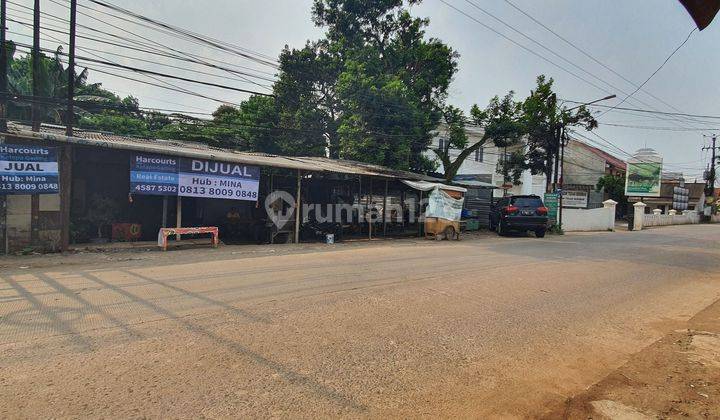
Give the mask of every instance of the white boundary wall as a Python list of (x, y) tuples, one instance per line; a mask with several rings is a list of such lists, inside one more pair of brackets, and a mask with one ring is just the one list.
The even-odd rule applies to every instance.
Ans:
[(682, 214), (645, 214), (643, 218), (643, 227), (662, 226), (689, 224), (698, 224), (700, 221), (700, 217), (696, 211), (687, 211)]
[(670, 210), (669, 214), (661, 214), (661, 210), (658, 209), (653, 211), (653, 214), (645, 214), (645, 209), (646, 205), (642, 202), (633, 203), (634, 211), (634, 225), (633, 230), (641, 230), (645, 227), (677, 225), (686, 224), (696, 224), (700, 223), (700, 216), (697, 211), (686, 210), (679, 214), (674, 210)]
[(613, 231), (615, 226), (615, 208), (617, 203), (611, 200), (607, 200), (604, 204), (604, 208), (590, 209), (579, 209), (563, 208), (563, 214), (562, 229), (567, 232), (580, 231)]

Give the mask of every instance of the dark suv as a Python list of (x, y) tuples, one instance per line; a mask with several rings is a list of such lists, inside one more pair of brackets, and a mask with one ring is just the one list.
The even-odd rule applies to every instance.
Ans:
[(544, 205), (542, 199), (536, 195), (516, 195), (502, 198), (493, 205), (489, 217), (490, 230), (496, 230), (499, 235), (504, 235), (510, 231), (533, 231), (540, 238), (544, 237), (547, 229), (548, 221), (548, 210)]

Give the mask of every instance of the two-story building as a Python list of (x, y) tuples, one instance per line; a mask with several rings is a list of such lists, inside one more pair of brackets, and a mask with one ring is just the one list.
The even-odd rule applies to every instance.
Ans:
[[(506, 190), (509, 195), (532, 194), (543, 195), (545, 191), (545, 175), (532, 175), (529, 171), (525, 171), (522, 175), (520, 183), (516, 184), (505, 182), (503, 174), (499, 170), (499, 165), (514, 149), (497, 148), (490, 139), (484, 145), (466, 158), (459, 170), (456, 177), (465, 180), (473, 180), (492, 184), (498, 187), (494, 192), (496, 197), (503, 196)], [(426, 156), (438, 164), (437, 173), (444, 173), (444, 169), (433, 149), (443, 148), (448, 140), (447, 124), (441, 123), (430, 147), (426, 152)], [(481, 140), (483, 135), (483, 129), (476, 127), (466, 127), (468, 138), (468, 144), (473, 144)], [(452, 161), (460, 155), (460, 150), (450, 148), (449, 153)]]
[(600, 207), (606, 198), (604, 192), (596, 190), (599, 179), (608, 174), (623, 176), (626, 170), (626, 164), (623, 160), (616, 157), (599, 148), (591, 146), (584, 142), (571, 138), (565, 149), (565, 155), (562, 175), (564, 196), (564, 207), (574, 207), (587, 208)]

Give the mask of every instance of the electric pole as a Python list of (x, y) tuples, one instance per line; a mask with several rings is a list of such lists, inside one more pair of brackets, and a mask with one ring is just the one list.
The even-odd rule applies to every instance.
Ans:
[(76, 30), (76, 16), (77, 0), (70, 0), (70, 14), (69, 41), (68, 64), (68, 89), (66, 122), (67, 126), (66, 131), (66, 135), (73, 136), (74, 99), (75, 71), (75, 52)]
[(710, 166), (708, 172), (706, 188), (705, 192), (707, 197), (714, 197), (715, 184), (716, 178), (716, 172), (715, 167), (717, 162), (716, 151), (719, 147), (716, 145), (717, 135), (713, 134), (712, 139), (712, 147), (703, 147), (702, 150), (711, 150), (712, 157), (710, 162)]
[(0, 44), (2, 48), (0, 51), (0, 132), (5, 133), (7, 130), (7, 111), (8, 73), (7, 68), (8, 62), (8, 58), (6, 42), (6, 12), (7, 0), (0, 0)]
[(33, 96), (31, 104), (32, 114), (31, 118), (33, 131), (40, 131), (41, 120), (39, 104), (38, 102), (40, 98), (40, 71), (41, 67), (40, 38), (40, 0), (34, 0), (33, 21), (33, 37), (32, 60), (32, 94)]
[[(6, 12), (7, 0), (0, 0), (0, 101), (0, 144), (4, 143), (7, 130), (7, 111), (8, 73), (7, 68), (8, 60), (6, 40)], [(0, 249), (4, 255), (8, 253), (7, 238), (7, 202), (6, 195), (0, 195)]]
[[(60, 247), (63, 252), (67, 252), (69, 248), (70, 234), (72, 171), (73, 149), (69, 142), (61, 147), (60, 162), (60, 202), (61, 230)], [(66, 136), (73, 136), (74, 108), (75, 68), (76, 17), (77, 0), (70, 0), (70, 16), (68, 64), (68, 91), (66, 117)]]

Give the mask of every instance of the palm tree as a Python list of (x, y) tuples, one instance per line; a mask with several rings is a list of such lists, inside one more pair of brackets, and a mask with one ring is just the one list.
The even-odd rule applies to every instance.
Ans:
[[(30, 121), (32, 113), (32, 105), (36, 104), (41, 116), (42, 121), (61, 124), (66, 122), (65, 102), (67, 98), (69, 70), (64, 67), (60, 58), (62, 54), (62, 46), (58, 46), (52, 58), (40, 53), (40, 63), (39, 92), (38, 97), (34, 97), (33, 92), (32, 58), (31, 53), (19, 58), (14, 57), (15, 45), (10, 41), (7, 46), (9, 59), (8, 72), (8, 90), (11, 97), (8, 112), (9, 118), (24, 121)], [(84, 69), (79, 74), (74, 74), (75, 86), (80, 89), (86, 85), (88, 70)]]

